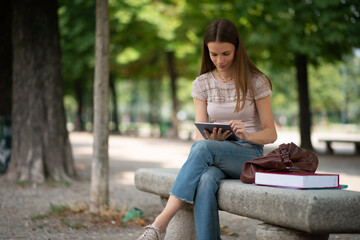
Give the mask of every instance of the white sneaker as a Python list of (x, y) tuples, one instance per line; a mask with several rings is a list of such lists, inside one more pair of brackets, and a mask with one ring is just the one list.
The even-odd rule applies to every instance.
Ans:
[(149, 226), (143, 227), (146, 229), (144, 233), (138, 238), (136, 239), (139, 240), (163, 240), (165, 234), (161, 234), (160, 231), (161, 230), (157, 227), (152, 225), (147, 225)]

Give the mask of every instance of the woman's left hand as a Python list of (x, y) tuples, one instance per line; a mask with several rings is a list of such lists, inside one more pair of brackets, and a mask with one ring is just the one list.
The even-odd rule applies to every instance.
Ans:
[(211, 133), (207, 130), (205, 129), (204, 131), (206, 135), (206, 138), (210, 140), (224, 141), (225, 140), (232, 134), (229, 129), (223, 132), (221, 128), (214, 127), (212, 132)]
[(246, 141), (247, 141), (248, 132), (247, 132), (245, 128), (245, 124), (242, 121), (238, 120), (231, 120), (229, 123), (229, 124), (232, 128), (235, 133), (241, 140)]

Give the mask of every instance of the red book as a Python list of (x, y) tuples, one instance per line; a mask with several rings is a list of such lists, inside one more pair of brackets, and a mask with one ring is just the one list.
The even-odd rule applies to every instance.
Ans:
[(329, 174), (307, 173), (283, 172), (255, 172), (255, 184), (260, 185), (274, 186), (278, 187), (293, 188), (304, 189), (315, 188), (341, 188), (339, 184), (339, 174)]

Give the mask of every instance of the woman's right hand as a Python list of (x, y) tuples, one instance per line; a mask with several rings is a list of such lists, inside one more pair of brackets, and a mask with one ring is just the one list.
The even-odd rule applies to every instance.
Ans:
[(222, 132), (222, 128), (220, 128), (214, 127), (212, 132), (211, 134), (208, 130), (204, 130), (204, 131), (206, 135), (207, 139), (212, 140), (223, 141), (227, 139), (232, 134), (229, 130)]
[(242, 121), (238, 120), (231, 120), (229, 123), (229, 124), (235, 133), (241, 140), (246, 141), (248, 140), (248, 132), (246, 130), (245, 125)]

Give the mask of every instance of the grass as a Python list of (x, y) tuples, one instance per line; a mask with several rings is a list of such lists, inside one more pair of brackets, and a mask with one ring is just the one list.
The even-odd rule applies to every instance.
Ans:
[(85, 228), (87, 227), (80, 222), (76, 221), (73, 223), (65, 219), (62, 219), (61, 222), (68, 227), (74, 229), (78, 229)]
[(33, 183), (29, 181), (16, 181), (15, 184), (21, 188), (25, 188), (29, 187), (33, 185)]
[[(56, 188), (57, 187), (70, 187), (71, 185), (72, 184), (68, 181), (64, 179), (57, 181), (55, 181), (51, 179), (46, 179), (45, 184), (50, 187)], [(41, 183), (36, 183), (26, 180), (24, 181), (16, 181), (15, 183), (18, 187), (22, 189), (29, 188), (35, 185), (41, 185)]]
[(40, 214), (38, 215), (34, 215), (29, 218), (32, 220), (32, 221), (44, 219), (48, 217), (49, 216), (44, 214)]
[(35, 223), (37, 229), (43, 229), (48, 232), (57, 231), (62, 228), (81, 229), (92, 229), (90, 230), (100, 229), (106, 227), (124, 227), (127, 225), (134, 224), (138, 225), (145, 226), (146, 224), (145, 220), (139, 218), (133, 219), (125, 223), (122, 221), (126, 214), (125, 210), (116, 208), (114, 204), (112, 204), (101, 206), (101, 213), (95, 214), (90, 213), (88, 205), (84, 203), (74, 204), (73, 205), (67, 204), (58, 204), (50, 203), (49, 211), (45, 214), (37, 214), (30, 217), (31, 221)]
[(64, 205), (60, 204), (58, 205), (50, 203), (50, 210), (49, 214), (51, 215), (60, 216), (68, 213), (72, 211), (71, 210), (70, 207), (66, 204)]
[(50, 187), (70, 187), (71, 185), (72, 184), (68, 181), (64, 179), (57, 181), (55, 181), (51, 179), (47, 179), (46, 182), (46, 184)]

